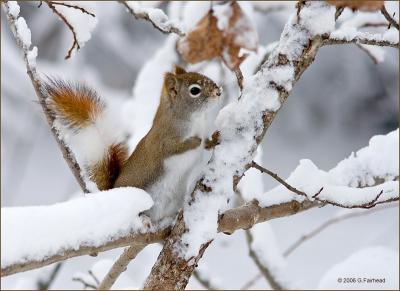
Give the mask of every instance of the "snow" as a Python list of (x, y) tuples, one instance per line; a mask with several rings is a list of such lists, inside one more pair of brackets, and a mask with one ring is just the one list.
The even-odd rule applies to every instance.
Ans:
[(149, 19), (158, 27), (163, 31), (167, 31), (174, 27), (180, 30), (181, 31), (183, 31), (183, 28), (179, 21), (175, 19), (170, 20), (166, 14), (160, 9), (147, 6), (145, 6), (141, 3), (138, 1), (125, 1), (126, 4), (133, 10), (135, 14), (143, 14), (148, 15)]
[(17, 2), (18, 1), (9, 1), (7, 2), (8, 6), (9, 12), (14, 18), (17, 18), (20, 12), (20, 8)]
[(320, 282), (318, 288), (320, 290), (325, 290), (329, 289), (334, 290), (397, 290), (399, 285), (399, 260), (398, 262), (399, 252), (380, 246), (374, 246), (360, 250), (354, 253), (342, 262), (335, 265), (325, 273)]
[[(95, 28), (97, 24), (97, 18), (87, 14), (77, 9), (63, 6), (61, 5), (54, 5), (55, 9), (65, 17), (72, 26), (76, 34), (77, 40), (80, 47), (83, 47), (84, 45), (91, 37), (92, 32)], [(94, 7), (92, 3), (85, 2), (81, 2), (77, 3), (76, 1), (64, 1), (64, 3), (81, 7), (88, 11), (93, 13)]]
[(20, 17), (15, 22), (18, 37), (20, 38), (23, 43), (24, 46), (26, 47), (30, 47), (31, 43), (31, 33), (28, 27), (24, 18)]
[[(313, 200), (312, 196), (319, 192), (320, 188), (324, 188), (318, 196), (321, 199), (335, 202), (347, 206), (359, 205), (370, 202), (382, 191), (384, 192), (377, 201), (380, 201), (399, 197), (399, 181), (391, 181), (399, 175), (398, 160), (398, 129), (388, 134), (372, 137), (368, 147), (363, 148), (348, 158), (342, 161), (335, 167), (328, 172), (318, 169), (312, 161), (305, 159), (301, 160), (298, 166), (290, 175), (286, 181), (288, 184), (304, 192), (308, 195), (308, 199)], [(283, 185), (279, 185), (261, 196), (255, 197), (260, 202), (260, 206), (264, 207), (294, 200), (303, 201), (305, 197), (296, 194), (287, 189)], [(381, 178), (387, 181), (374, 187), (370, 185), (376, 184), (374, 178)]]
[(383, 39), (388, 41), (392, 43), (399, 43), (399, 31), (392, 27), (383, 34)]
[(326, 34), (324, 33), (329, 33), (335, 29), (335, 19), (334, 17), (336, 9), (332, 6), (322, 2), (318, 2), (314, 4), (314, 9), (301, 9), (299, 17), (300, 17), (300, 22), (303, 26), (307, 27), (312, 36)]
[(393, 180), (397, 176), (399, 176), (399, 165), (397, 161), (399, 160), (399, 154), (398, 150), (399, 146), (399, 129), (398, 129), (385, 135), (377, 135), (371, 138), (368, 146), (361, 149), (354, 153), (354, 152), (346, 159), (342, 161), (333, 169), (329, 172), (334, 178), (336, 183), (342, 185), (354, 187), (363, 187), (375, 184), (374, 178), (381, 178), (387, 181)]
[(228, 1), (228, 3), (221, 5), (216, 5), (213, 9), (213, 14), (217, 19), (217, 26), (219, 30), (223, 31), (228, 29), (229, 27), (229, 21), (232, 15), (232, 12), (231, 5)]
[(371, 45), (359, 44), (359, 45), (371, 55), (377, 63), (380, 63), (384, 61), (385, 57), (385, 51), (380, 47)]
[(28, 51), (27, 58), (28, 64), (30, 68), (36, 68), (36, 60), (38, 53), (38, 49), (35, 45), (31, 50)]
[[(38, 206), (2, 208), (1, 215), (1, 249), (2, 253), (1, 262), (2, 268), (15, 264), (31, 260), (41, 260), (47, 257), (60, 253), (64, 250), (71, 249), (77, 250), (82, 245), (95, 247), (103, 244), (111, 239), (123, 236), (129, 233), (146, 231), (142, 218), (137, 215), (153, 206), (152, 198), (144, 191), (136, 188), (127, 187), (109, 190), (49, 206)], [(24, 239), (20, 239), (23, 233)]]
[(287, 274), (287, 263), (285, 259), (282, 254), (282, 250), (280, 248), (273, 229), (271, 225), (268, 222), (264, 223), (255, 225), (250, 229), (253, 239), (251, 247), (258, 257), (263, 265), (268, 267), (268, 269), (277, 282), (285, 289), (289, 288), (293, 289), (293, 283), (288, 283), (291, 281)]

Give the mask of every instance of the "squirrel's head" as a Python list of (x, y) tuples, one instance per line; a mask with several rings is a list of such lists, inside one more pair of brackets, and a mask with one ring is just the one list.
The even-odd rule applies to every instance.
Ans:
[(188, 113), (200, 110), (206, 105), (216, 100), (221, 94), (221, 89), (209, 78), (201, 74), (194, 72), (187, 72), (182, 68), (176, 65), (173, 73), (169, 72), (165, 74), (164, 89), (167, 90), (166, 94), (171, 107), (182, 112), (186, 112)]

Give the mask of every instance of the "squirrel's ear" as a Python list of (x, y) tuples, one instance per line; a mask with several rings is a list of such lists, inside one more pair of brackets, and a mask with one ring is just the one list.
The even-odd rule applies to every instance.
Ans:
[(172, 97), (173, 98), (177, 96), (178, 92), (178, 81), (176, 77), (173, 73), (167, 72), (165, 75), (164, 83), (165, 83), (164, 85), (168, 92), (168, 95)]
[(174, 73), (177, 75), (181, 74), (185, 74), (186, 72), (187, 71), (183, 68), (177, 65), (175, 65), (174, 68)]

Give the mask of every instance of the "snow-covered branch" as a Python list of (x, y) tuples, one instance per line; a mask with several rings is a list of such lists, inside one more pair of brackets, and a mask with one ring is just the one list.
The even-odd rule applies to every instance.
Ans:
[(37, 71), (36, 64), (36, 59), (38, 52), (37, 46), (31, 49), (31, 32), (26, 23), (24, 18), (19, 17), (20, 8), (16, 1), (9, 1), (1, 4), (7, 17), (10, 26), (18, 46), (19, 46), (23, 53), (24, 59), (26, 65), (27, 73), (31, 81), (50, 128), (53, 135), (68, 165), (83, 191), (88, 192), (85, 182), (81, 174), (81, 169), (75, 157), (70, 148), (66, 145), (62, 139), (60, 139), (58, 130), (53, 126), (54, 118), (48, 109), (41, 79)]
[[(93, 195), (50, 206), (14, 208), (2, 208), (2, 248), (7, 249), (1, 261), (1, 277), (42, 267), (74, 257), (95, 254), (117, 248), (138, 245), (146, 245), (160, 241), (168, 237), (171, 231), (171, 226), (159, 230), (154, 227), (149, 230), (142, 223), (144, 218), (136, 216), (140, 207), (136, 201), (142, 201), (147, 194), (142, 192), (140, 197), (135, 198), (129, 190), (114, 189)], [(301, 202), (293, 201), (263, 208), (259, 206), (257, 202), (251, 202), (243, 206), (228, 210), (219, 216), (219, 223), (218, 232), (230, 234), (239, 229), (247, 229), (257, 223), (298, 213), (319, 205), (321, 203), (306, 201)], [(29, 240), (20, 240), (20, 233), (27, 233), (31, 236)], [(71, 205), (79, 210), (72, 216), (76, 220), (71, 221)], [(7, 223), (15, 217), (19, 217), (12, 226), (7, 227)], [(51, 216), (58, 219), (55, 221), (42, 218)], [(62, 237), (55, 237), (53, 231), (62, 234)], [(77, 235), (70, 229), (81, 230)], [(27, 215), (29, 219), (23, 220)], [(142, 204), (143, 208), (149, 207)], [(69, 239), (64, 239), (67, 235)], [(126, 196), (127, 200), (122, 199)], [(27, 220), (30, 224), (26, 225)]]
[(168, 17), (161, 9), (149, 7), (145, 7), (138, 2), (140, 1), (118, 1), (127, 8), (128, 12), (132, 15), (137, 19), (141, 19), (149, 21), (155, 28), (162, 32), (167, 34), (170, 33), (174, 33), (182, 37), (185, 35), (182, 28), (180, 23), (174, 20), (170, 20)]

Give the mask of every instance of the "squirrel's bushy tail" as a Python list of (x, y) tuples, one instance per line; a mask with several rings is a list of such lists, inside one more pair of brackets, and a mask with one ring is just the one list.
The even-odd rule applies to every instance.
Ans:
[(46, 101), (51, 114), (55, 119), (53, 124), (58, 130), (61, 137), (71, 148), (76, 156), (76, 158), (84, 172), (84, 177), (89, 179), (96, 184), (99, 190), (103, 190), (112, 188), (128, 155), (121, 126), (118, 122), (117, 114), (113, 114), (110, 108), (102, 101), (94, 90), (82, 84), (74, 84), (59, 80), (53, 80), (49, 79), (44, 86), (44, 92), (47, 97)]

